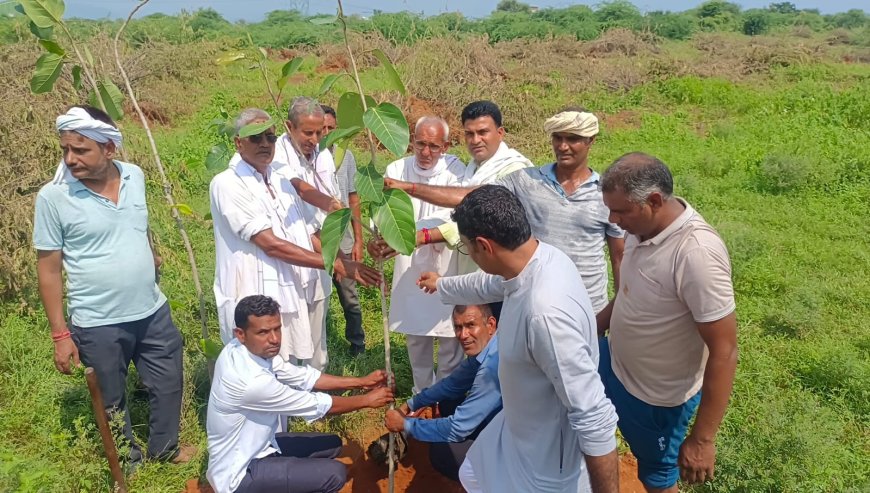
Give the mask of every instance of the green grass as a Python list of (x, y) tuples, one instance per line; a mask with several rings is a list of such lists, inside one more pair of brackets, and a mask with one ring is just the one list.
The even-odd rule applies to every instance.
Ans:
[[(556, 79), (547, 91), (523, 81), (508, 81), (550, 110), (572, 101), (609, 115), (628, 110), (640, 114), (640, 125), (605, 130), (592, 150), (591, 165), (599, 171), (624, 152), (642, 150), (662, 158), (675, 173), (677, 194), (687, 199), (722, 235), (731, 253), (739, 318), (740, 360), (733, 398), (719, 437), (716, 480), (690, 491), (742, 492), (866, 491), (870, 486), (870, 231), (867, 220), (870, 201), (870, 136), (865, 117), (870, 114), (870, 68), (865, 64), (821, 63), (786, 67), (739, 82), (690, 76), (655, 79), (616, 94), (601, 87), (576, 88), (567, 80)], [(8, 304), (0, 327), (0, 491), (104, 492), (110, 485), (82, 376), (60, 376), (53, 367), (45, 319), (32, 299), (29, 312)], [(207, 220), (209, 172), (203, 168), (204, 154), (215, 141), (207, 126), (222, 106), (231, 112), (247, 106), (268, 104), (255, 73), (236, 66), (208, 86), (168, 89), (163, 104), (181, 103), (196, 110), (155, 134), (179, 201), (189, 204), (198, 216), (186, 221), (196, 253), (207, 301), (211, 336), (218, 332), (211, 290), (214, 268), (213, 236)], [(201, 447), (196, 461), (182, 467), (148, 463), (130, 482), (131, 491), (178, 492), (188, 478), (203, 477), (206, 466), (204, 424), (207, 390), (206, 361), (196, 348), (199, 338), (198, 307), (181, 241), (164, 203), (154, 170), (148, 170), (151, 221), (166, 263), (162, 286), (172, 303), (173, 315), (186, 338), (186, 381), (181, 440)], [(332, 299), (329, 327), (330, 372), (360, 374), (382, 367), (383, 334), (376, 290), (361, 289), (369, 352), (353, 359), (343, 338), (343, 321), (337, 301)], [(325, 420), (314, 427), (356, 437), (380, 420), (378, 413), (360, 413)], [(520, 150), (541, 165), (552, 158), (540, 128), (512, 128), (512, 139), (541, 142)], [(391, 340), (400, 398), (410, 396), (411, 379), (402, 336), (392, 335)], [(148, 408), (142, 395), (133, 393), (131, 411), (136, 434), (145, 438)], [(315, 94), (323, 76), (314, 72), (315, 63), (305, 62), (306, 81), (287, 91)], [(144, 161), (142, 132), (128, 123), (128, 139), (136, 161)], [(381, 91), (377, 69), (364, 74), (364, 80)], [(334, 103), (337, 90), (324, 99)]]

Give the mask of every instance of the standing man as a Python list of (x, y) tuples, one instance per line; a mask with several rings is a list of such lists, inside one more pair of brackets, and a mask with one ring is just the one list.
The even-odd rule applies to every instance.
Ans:
[[(497, 321), (489, 304), (475, 305), (458, 305), (453, 308), (453, 321), (455, 334), (467, 357), (449, 376), (411, 398), (397, 410), (388, 410), (385, 419), (385, 425), (391, 432), (405, 432), (419, 441), (430, 442), (429, 457), (434, 468), (448, 478), (458, 482), (458, 471), (475, 439), (489, 422), (503, 408), (498, 377)], [(437, 403), (442, 417), (433, 419), (419, 419), (414, 416), (419, 410)]]
[[(336, 200), (319, 192), (305, 182), (276, 171), (273, 161), (277, 137), (272, 127), (257, 135), (234, 138), (238, 154), (231, 161), (228, 169), (214, 177), (209, 188), (216, 246), (216, 265), (215, 292), (223, 342), (228, 343), (232, 338), (234, 305), (241, 299), (252, 294), (268, 295), (280, 303), (284, 332), (280, 354), (286, 360), (291, 359), (311, 360), (318, 345), (313, 339), (308, 314), (307, 295), (320, 280), (319, 270), (324, 268), (322, 256), (315, 251), (310, 232), (302, 212), (300, 197), (307, 202), (325, 210), (332, 210), (341, 206)], [(337, 259), (334, 269), (338, 275), (351, 277), (367, 285), (380, 283), (380, 275), (372, 269), (347, 259)], [(246, 125), (267, 122), (271, 118), (263, 110), (251, 108), (242, 111), (236, 122), (236, 133)]]
[(533, 237), (526, 212), (518, 198), (502, 186), (486, 185), (469, 193), (452, 214), (468, 254), (483, 271), (451, 278), (427, 272), (420, 277), (419, 286), (428, 292), (438, 291), (444, 304), (463, 303), (477, 304), (503, 300), (498, 340), (499, 372), (503, 409), (483, 430), (471, 448), (459, 472), (460, 479), (467, 492), (618, 492), (618, 461), (615, 432), (617, 417), (613, 406), (607, 398), (597, 370), (599, 357), (595, 326), (595, 314), (580, 277), (574, 274), (573, 262), (561, 251)]
[[(381, 369), (363, 377), (340, 377), (322, 373), (310, 367), (297, 367), (277, 357), (281, 345), (282, 322), (278, 303), (266, 296), (257, 295), (243, 298), (235, 308), (235, 338), (225, 346), (215, 364), (214, 382), (210, 391), (207, 420), (209, 453), (208, 480), (217, 493), (244, 493), (267, 492), (283, 493), (338, 492), (346, 481), (346, 467), (334, 459), (340, 453), (342, 442), (339, 436), (319, 433), (276, 433), (280, 416), (289, 415), (303, 418), (310, 422), (327, 415), (345, 413), (364, 408), (380, 408), (393, 400), (392, 390), (385, 387), (386, 373)], [(363, 395), (335, 396), (311, 390), (330, 391), (349, 389), (375, 389)]]
[[(523, 204), (535, 236), (561, 250), (571, 258), (584, 283), (596, 313), (604, 309), (608, 302), (608, 273), (604, 250), (605, 244), (610, 254), (610, 262), (616, 286), (619, 280), (619, 269), (624, 247), (624, 232), (608, 220), (608, 212), (598, 186), (600, 177), (588, 164), (588, 155), (599, 129), (597, 117), (581, 108), (571, 107), (558, 113), (545, 122), (544, 129), (550, 136), (556, 162), (537, 168), (533, 167), (521, 170), (499, 178), (495, 183), (506, 187), (514, 193)], [(443, 206), (455, 206), (473, 187), (460, 188), (412, 187), (402, 182), (390, 182), (386, 184), (407, 191), (413, 196)]]
[[(331, 154), (328, 150), (319, 151), (319, 143), (323, 133), (325, 111), (318, 102), (309, 97), (297, 97), (292, 100), (288, 112), (287, 127), (289, 131), (280, 136), (276, 145), (275, 159), (280, 173), (288, 177), (298, 178), (314, 187), (323, 194), (334, 199), (338, 196), (338, 188), (335, 176), (336, 167)], [(309, 362), (313, 367), (321, 370), (326, 368), (328, 361), (326, 333), (327, 313), (332, 285), (331, 276), (324, 270), (319, 270), (317, 281), (309, 284), (305, 291), (305, 295), (314, 350)], [(328, 210), (307, 204), (303, 204), (302, 211), (310, 234), (317, 236), (313, 241), (319, 244), (319, 235)]]
[[(394, 266), (389, 319), (390, 329), (405, 334), (414, 384), (413, 393), (418, 393), (453, 372), (462, 360), (463, 350), (453, 331), (450, 306), (442, 305), (437, 298), (430, 297), (416, 289), (416, 282), (422, 272), (435, 271), (442, 275), (454, 275), (457, 271), (456, 259), (452, 250), (442, 243), (430, 244), (426, 240), (433, 227), (449, 219), (450, 209), (435, 206), (412, 198), (416, 223), (422, 228), (418, 234), (424, 237), (424, 245), (416, 249), (411, 256), (397, 255)], [(385, 177), (413, 184), (427, 184), (439, 186), (459, 185), (465, 170), (464, 164), (455, 156), (443, 154), (447, 150), (449, 130), (446, 122), (439, 117), (423, 116), (416, 122), (413, 140), (414, 155), (396, 161), (387, 166)], [(437, 377), (434, 371), (433, 352), (436, 338), (438, 342)]]
[[(157, 262), (148, 237), (148, 218), (144, 176), (140, 167), (113, 159), (123, 139), (114, 122), (103, 111), (87, 106), (74, 106), (56, 121), (63, 157), (54, 179), (40, 190), (36, 202), (33, 243), (38, 252), (38, 278), (40, 294), (49, 322), (55, 347), (54, 361), (58, 370), (67, 374), (81, 361), (96, 371), (107, 413), (124, 412), (124, 434), (130, 445), (129, 460), (133, 469), (143, 460), (143, 454), (132, 433), (125, 392), (128, 368), (132, 360), (149, 395), (150, 411), (147, 457), (180, 463), (188, 461), (195, 450), (178, 448), (179, 422), (183, 387), (182, 338), (171, 318), (168, 301), (155, 282)], [(68, 326), (63, 313), (63, 270), (67, 275)]]
[[(613, 221), (629, 233), (617, 296), (599, 316), (599, 335), (610, 329), (609, 339), (602, 338), (600, 371), (607, 393), (617, 409), (620, 429), (638, 461), (638, 476), (649, 492), (677, 492), (678, 477), (691, 484), (713, 480), (715, 460), (715, 438), (731, 394), (737, 361), (737, 327), (729, 255), (718, 233), (683, 199), (673, 196), (673, 178), (667, 166), (656, 158), (639, 152), (621, 156), (605, 172), (600, 184)], [(692, 432), (686, 437), (689, 422), (698, 409)]]
[[(485, 184), (489, 184), (518, 170), (535, 166), (532, 162), (503, 142), (505, 130), (502, 124), (502, 114), (498, 106), (490, 101), (483, 100), (470, 103), (462, 110), (461, 118), (466, 146), (473, 159), (467, 166), (462, 181), (462, 186), (473, 188)], [(419, 187), (420, 193), (416, 193), (418, 188), (406, 183), (386, 177), (384, 185), (388, 188), (401, 188), (410, 194), (416, 192), (411, 196), (444, 207), (455, 207), (464, 195), (450, 195), (442, 196), (437, 188), (423, 185)], [(459, 241), (458, 229), (453, 221), (446, 221), (430, 231), (428, 243), (446, 242), (454, 248)], [(377, 242), (373, 245), (370, 253), (377, 257), (389, 256), (393, 254), (385, 242)], [(465, 258), (459, 258), (459, 273), (466, 273), (476, 271), (478, 267)], [(427, 244), (426, 238), (418, 234), (417, 246)]]
[[(363, 232), (362, 234), (360, 202), (355, 187), (356, 165), (354, 156), (350, 150), (346, 150), (341, 164), (336, 171), (336, 176), (340, 201), (350, 207), (353, 216), (352, 229), (348, 231), (342, 240), (340, 247), (343, 254), (348, 255), (352, 261), (364, 261)], [(336, 290), (345, 318), (345, 337), (351, 345), (350, 351), (353, 356), (365, 353), (365, 333), (363, 327), (362, 313), (355, 281), (349, 278), (343, 278), (339, 280), (333, 279), (333, 284)], [(331, 106), (321, 105), (324, 112), (324, 123), (322, 137), (323, 139), (337, 127), (337, 119), (335, 111)], [(328, 150), (333, 154), (334, 147)]]

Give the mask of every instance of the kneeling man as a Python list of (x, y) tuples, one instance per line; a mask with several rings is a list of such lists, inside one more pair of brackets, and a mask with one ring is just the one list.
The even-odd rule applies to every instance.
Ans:
[[(346, 467), (335, 459), (341, 450), (341, 439), (335, 435), (312, 433), (276, 433), (280, 416), (289, 415), (312, 421), (329, 414), (340, 414), (364, 408), (380, 408), (393, 400), (393, 392), (384, 386), (386, 374), (381, 369), (363, 377), (340, 377), (324, 374), (310, 367), (298, 367), (277, 358), (281, 342), (281, 320), (278, 303), (267, 296), (255, 295), (241, 299), (235, 310), (235, 338), (222, 351), (216, 362), (214, 378), (208, 403), (207, 426), (209, 457), (208, 480), (217, 493), (290, 492), (337, 492), (346, 483)], [(313, 391), (360, 389), (375, 389), (363, 395), (343, 397)]]
[[(430, 442), (430, 460), (436, 471), (458, 482), (458, 471), (477, 435), (502, 408), (502, 402), (498, 374), (498, 351), (496, 335), (497, 321), (489, 304), (475, 305), (456, 305), (452, 315), (455, 334), (467, 357), (450, 375), (416, 395), (397, 410), (387, 410), (385, 425), (390, 431), (397, 432), (405, 431), (417, 440)], [(442, 418), (425, 420), (412, 417), (417, 410), (439, 403)]]

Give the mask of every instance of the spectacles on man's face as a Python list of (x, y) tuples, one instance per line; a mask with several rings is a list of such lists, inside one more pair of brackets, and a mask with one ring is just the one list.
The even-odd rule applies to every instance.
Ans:
[(247, 137), (249, 141), (255, 144), (260, 144), (264, 137), (269, 144), (275, 144), (278, 138), (276, 134), (272, 133), (264, 133), (253, 135)]
[(468, 246), (462, 241), (461, 241), (456, 245), (455, 250), (462, 255), (468, 256), (469, 254)]
[(430, 153), (434, 154), (438, 153), (442, 151), (442, 145), (424, 142), (425, 141), (420, 141), (414, 140), (414, 148), (418, 151), (422, 151), (427, 148), (429, 149)]

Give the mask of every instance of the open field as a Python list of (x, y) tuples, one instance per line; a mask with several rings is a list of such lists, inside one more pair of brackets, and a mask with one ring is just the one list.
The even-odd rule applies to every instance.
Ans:
[[(697, 33), (685, 41), (664, 40), (613, 29), (590, 42), (561, 37), (493, 43), (479, 36), (424, 38), (411, 45), (393, 45), (377, 33), (352, 34), (351, 44), (360, 55), (364, 82), (377, 99), (390, 99), (405, 110), (409, 121), (431, 111), (445, 116), (451, 124), (455, 153), (467, 159), (458, 130), (459, 110), (469, 101), (488, 97), (502, 106), (509, 143), (540, 165), (551, 161), (548, 137), (540, 130), (544, 119), (566, 104), (581, 104), (601, 117), (602, 133), (591, 152), (591, 166), (599, 171), (625, 152), (640, 150), (660, 157), (675, 172), (676, 188), (723, 236), (732, 258), (739, 319), (740, 360), (733, 398), (719, 437), (716, 481), (689, 489), (700, 492), (854, 492), (870, 490), (870, 87), (870, 47), (833, 42), (826, 34), (753, 36), (730, 33)], [(27, 82), (39, 47), (28, 41), (0, 47), (0, 183), (6, 184), (0, 208), (0, 491), (105, 492), (110, 482), (82, 374), (63, 376), (54, 369), (47, 323), (36, 296), (35, 255), (29, 246), (34, 194), (52, 174), (59, 158), (53, 123), (59, 110), (83, 97), (63, 78), (54, 94), (30, 95)], [(214, 270), (213, 236), (207, 218), (209, 173), (203, 164), (206, 153), (216, 140), (208, 125), (224, 108), (231, 113), (248, 106), (270, 106), (258, 75), (241, 66), (217, 67), (212, 61), (234, 43), (202, 39), (191, 44), (147, 43), (124, 54), (136, 77), (135, 88), (155, 127), (155, 136), (179, 201), (190, 205), (195, 216), (186, 220), (206, 289), (212, 336), (217, 337), (217, 321), (210, 286)], [(179, 492), (190, 478), (204, 478), (206, 464), (204, 422), (208, 388), (206, 361), (199, 349), (198, 308), (182, 244), (166, 206), (144, 135), (129, 111), (122, 124), (131, 161), (141, 164), (148, 177), (151, 222), (164, 263), (161, 287), (171, 301), (173, 315), (186, 340), (182, 441), (200, 446), (198, 458), (183, 467), (148, 462), (130, 481), (131, 492)], [(368, 352), (358, 359), (350, 356), (337, 299), (333, 299), (329, 328), (330, 372), (360, 374), (383, 366), (383, 345), (376, 290), (362, 289)], [(295, 48), (289, 55), (305, 55), (305, 63), (284, 92), (288, 95), (315, 95), (324, 77), (348, 66), (339, 44)], [(362, 440), (382, 414), (365, 412), (317, 422), (312, 428)], [(374, 47), (382, 48), (395, 62), (409, 89), (408, 99), (387, 92), (375, 59), (363, 53)], [(400, 397), (410, 397), (411, 377), (401, 335), (391, 338)], [(147, 402), (131, 378), (132, 411), (135, 433), (145, 434)], [(289, 53), (270, 51), (276, 69)], [(94, 55), (104, 57), (105, 43), (93, 42)], [(322, 100), (333, 104), (340, 90), (332, 90)]]

